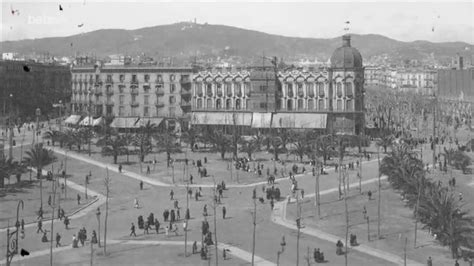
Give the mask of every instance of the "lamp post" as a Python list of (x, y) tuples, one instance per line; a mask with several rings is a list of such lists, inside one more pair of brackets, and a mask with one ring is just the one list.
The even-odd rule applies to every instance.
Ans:
[(96, 215), (98, 222), (98, 247), (101, 247), (100, 236), (101, 235), (100, 228), (100, 214), (101, 216), (100, 208), (97, 208)]
[(38, 132), (39, 128), (39, 118), (41, 115), (41, 110), (40, 108), (36, 108), (35, 112), (36, 118), (36, 127), (34, 131), (33, 145), (35, 142), (35, 137), (37, 141), (39, 144), (39, 140), (37, 132)]
[(282, 236), (282, 241), (280, 242), (281, 250), (277, 251), (277, 266), (279, 266), (279, 260), (281, 255), (284, 251), (285, 246), (286, 246), (285, 238), (286, 237)]
[[(91, 123), (91, 94), (92, 92), (90, 88), (89, 90), (89, 96), (88, 94), (89, 99), (88, 114), (89, 126), (90, 128), (89, 133), (91, 133), (92, 126)], [(89, 158), (91, 155), (91, 134), (89, 134), (88, 139), (88, 148)]]
[[(13, 148), (13, 130), (12, 115), (10, 115), (9, 118), (9, 154), (9, 158), (12, 159), (13, 159), (12, 146)], [(13, 94), (8, 95), (10, 96), (10, 114), (12, 114), (13, 108), (12, 109), (13, 101)]]
[(18, 252), (18, 234), (20, 226), (19, 217), (19, 210), (20, 204), (22, 207), (22, 211), (24, 208), (24, 202), (21, 200), (19, 200), (17, 207), (17, 214), (15, 226), (16, 228), (16, 240), (14, 253), (17, 254)]

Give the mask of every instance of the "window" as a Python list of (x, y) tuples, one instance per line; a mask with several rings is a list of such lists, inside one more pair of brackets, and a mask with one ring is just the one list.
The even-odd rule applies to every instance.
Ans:
[(218, 110), (222, 108), (222, 103), (221, 99), (217, 99), (216, 102), (216, 109)]
[(297, 104), (298, 110), (303, 110), (304, 108), (304, 104), (303, 99), (298, 99)]
[(245, 109), (248, 109), (250, 105), (250, 101), (251, 100), (247, 99), (245, 101)]
[(119, 102), (120, 104), (124, 104), (124, 95), (120, 95), (119, 98)]
[(144, 98), (144, 104), (147, 105), (149, 104), (149, 95), (145, 95)]
[(303, 97), (304, 95), (303, 84), (301, 83), (297, 83), (297, 87), (298, 95), (299, 97)]
[(307, 110), (308, 108), (308, 110), (312, 110), (315, 109), (314, 106), (314, 101), (313, 99), (309, 99), (308, 102)]
[(338, 99), (340, 100), (337, 100), (337, 111), (342, 111), (342, 100)]
[(347, 97), (352, 97), (353, 95), (352, 83), (350, 82), (346, 82), (345, 85), (345, 93)]
[(289, 97), (293, 97), (293, 84), (289, 83), (291, 84), (287, 84), (287, 96)]
[(149, 82), (150, 76), (147, 74), (145, 74), (144, 77), (145, 82)]
[(351, 100), (347, 100), (346, 103), (346, 110), (349, 111), (353, 111), (353, 101)]
[(245, 94), (246, 96), (250, 96), (250, 84), (249, 82), (245, 82), (244, 85)]
[(325, 96), (324, 87), (324, 83), (320, 82), (317, 83), (317, 88), (319, 97), (323, 97)]
[(221, 85), (222, 84), (216, 84), (216, 93), (218, 97), (222, 97), (223, 93), (223, 89)]
[[(226, 94), (228, 97), (232, 97), (233, 96), (232, 87), (230, 83), (225, 83), (224, 85), (224, 89)], [(219, 88), (221, 88), (221, 84), (217, 84), (217, 88), (221, 89)]]
[(124, 87), (126, 86), (123, 85), (119, 85), (119, 92), (122, 93), (124, 92)]
[(319, 110), (325, 110), (324, 100), (323, 99), (319, 99), (318, 104), (318, 106)]
[(170, 81), (175, 81), (175, 76), (176, 75), (172, 74), (170, 76)]
[(132, 75), (132, 82), (137, 82), (137, 75)]
[(236, 105), (236, 109), (239, 110), (241, 109), (241, 100), (240, 99), (236, 99), (236, 103), (235, 103)]
[(241, 83), (234, 83), (234, 89), (235, 93), (238, 97), (242, 97)]
[(202, 96), (203, 94), (203, 90), (202, 83), (197, 83), (196, 86), (196, 93), (198, 96)]
[(170, 84), (170, 93), (174, 93), (176, 90), (176, 84)]
[(212, 84), (208, 83), (210, 84), (207, 84), (207, 95), (210, 97), (214, 96), (213, 95), (212, 88)]
[(342, 86), (341, 82), (337, 82), (336, 85), (336, 89), (337, 97), (342, 97)]
[(287, 103), (287, 110), (293, 110), (293, 105), (292, 100), (288, 100)]
[(119, 109), (119, 116), (125, 116), (125, 107), (124, 106), (120, 106)]
[(261, 102), (259, 107), (263, 109), (266, 109), (267, 107), (267, 103), (263, 102)]
[(206, 108), (209, 109), (213, 108), (212, 103), (212, 99), (207, 98), (209, 99), (207, 99), (207, 104)]
[(158, 74), (157, 77), (156, 82), (158, 83), (162, 83), (163, 82), (163, 78), (161, 74)]
[(226, 102), (226, 110), (230, 110), (232, 108), (232, 104), (231, 99), (227, 99)]
[(131, 97), (132, 97), (132, 102), (135, 103), (136, 101), (136, 95), (133, 94)]
[(203, 105), (202, 99), (197, 99), (197, 104), (196, 102), (197, 108), (198, 109), (202, 109), (203, 108), (202, 104)]
[(119, 76), (120, 82), (124, 82), (125, 78), (125, 76), (126, 75), (122, 74)]
[(150, 107), (146, 106), (145, 105), (143, 114), (145, 117), (149, 117), (150, 116), (149, 112), (149, 108)]
[(280, 99), (278, 99), (276, 104), (276, 108), (277, 110), (281, 110), (282, 108), (282, 100)]
[(259, 87), (259, 91), (262, 92), (266, 92), (268, 88), (268, 86), (264, 85), (260, 85)]
[(112, 75), (107, 75), (107, 82), (112, 82)]
[(314, 95), (314, 88), (313, 83), (306, 83), (306, 95), (310, 97), (314, 97), (315, 93)]
[(134, 116), (138, 116), (138, 108), (136, 107), (132, 107), (131, 110), (131, 115)]
[(175, 96), (169, 96), (169, 102), (170, 104), (174, 104), (176, 101)]
[(95, 75), (95, 80), (97, 83), (100, 79), (100, 75)]

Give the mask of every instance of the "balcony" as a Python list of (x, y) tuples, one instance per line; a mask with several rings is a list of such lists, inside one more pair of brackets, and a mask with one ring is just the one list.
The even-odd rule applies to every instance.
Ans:
[(191, 102), (183, 101), (181, 101), (180, 104), (181, 107), (188, 107), (189, 106), (190, 107), (191, 106)]
[(143, 85), (143, 89), (145, 93), (149, 93), (150, 89), (151, 89), (149, 84), (149, 82), (147, 86), (146, 83)]
[(106, 85), (113, 85), (113, 83), (114, 83), (112, 79), (108, 79), (107, 81), (106, 79)]
[(130, 92), (132, 95), (138, 95), (139, 93), (138, 89), (131, 89)]
[(180, 79), (180, 83), (182, 84), (186, 84), (191, 83), (191, 79), (188, 77), (183, 77)]
[(165, 106), (164, 102), (161, 102), (157, 101), (156, 103), (155, 101), (155, 106), (158, 108), (163, 108)]
[(109, 89), (107, 90), (106, 91), (106, 95), (108, 96), (112, 96), (114, 93), (113, 89)]
[(94, 90), (94, 94), (97, 96), (102, 96), (102, 90), (97, 88)]
[(105, 100), (105, 105), (109, 106), (113, 106), (114, 104), (114, 102), (110, 100), (106, 101)]
[(150, 87), (150, 83), (147, 79), (143, 84), (143, 87), (148, 86), (146, 87)]
[(138, 107), (139, 105), (139, 103), (137, 102), (130, 102), (131, 107)]
[(139, 84), (138, 80), (133, 80), (130, 82), (131, 86), (138, 86)]
[(184, 96), (190, 97), (192, 94), (191, 90), (187, 90), (181, 89), (181, 95)]
[(124, 87), (125, 83), (125, 81), (126, 80), (122, 79), (118, 81), (118, 84), (119, 86), (123, 85)]
[(156, 93), (157, 96), (163, 96), (165, 94), (163, 89), (157, 89), (155, 93)]

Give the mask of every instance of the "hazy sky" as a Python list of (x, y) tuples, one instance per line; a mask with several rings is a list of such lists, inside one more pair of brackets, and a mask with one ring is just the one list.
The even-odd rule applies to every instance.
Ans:
[[(474, 44), (474, 1), (458, 2), (435, 1), (431, 2), (399, 2), (387, 1), (367, 2), (305, 2), (224, 1), (215, 2), (205, 1), (152, 1), (148, 0), (134, 1), (61, 0), (56, 2), (46, 1), (1, 0), (1, 40), (12, 40), (58, 36), (67, 36), (104, 28), (117, 28), (132, 29), (192, 20), (196, 18), (198, 23), (221, 24), (262, 31), (268, 33), (299, 37), (331, 38), (344, 34), (345, 21), (350, 21), (350, 32), (364, 34), (370, 33), (379, 34), (402, 41), (425, 40), (437, 42), (452, 41), (463, 41)], [(59, 4), (63, 6), (63, 11), (59, 11)], [(12, 14), (11, 9), (20, 11)]]

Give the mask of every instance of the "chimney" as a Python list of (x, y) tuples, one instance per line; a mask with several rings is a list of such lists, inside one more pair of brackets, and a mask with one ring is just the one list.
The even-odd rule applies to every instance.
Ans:
[(342, 37), (343, 43), (343, 47), (351, 47), (351, 41), (350, 43), (351, 38), (350, 35), (343, 35)]

